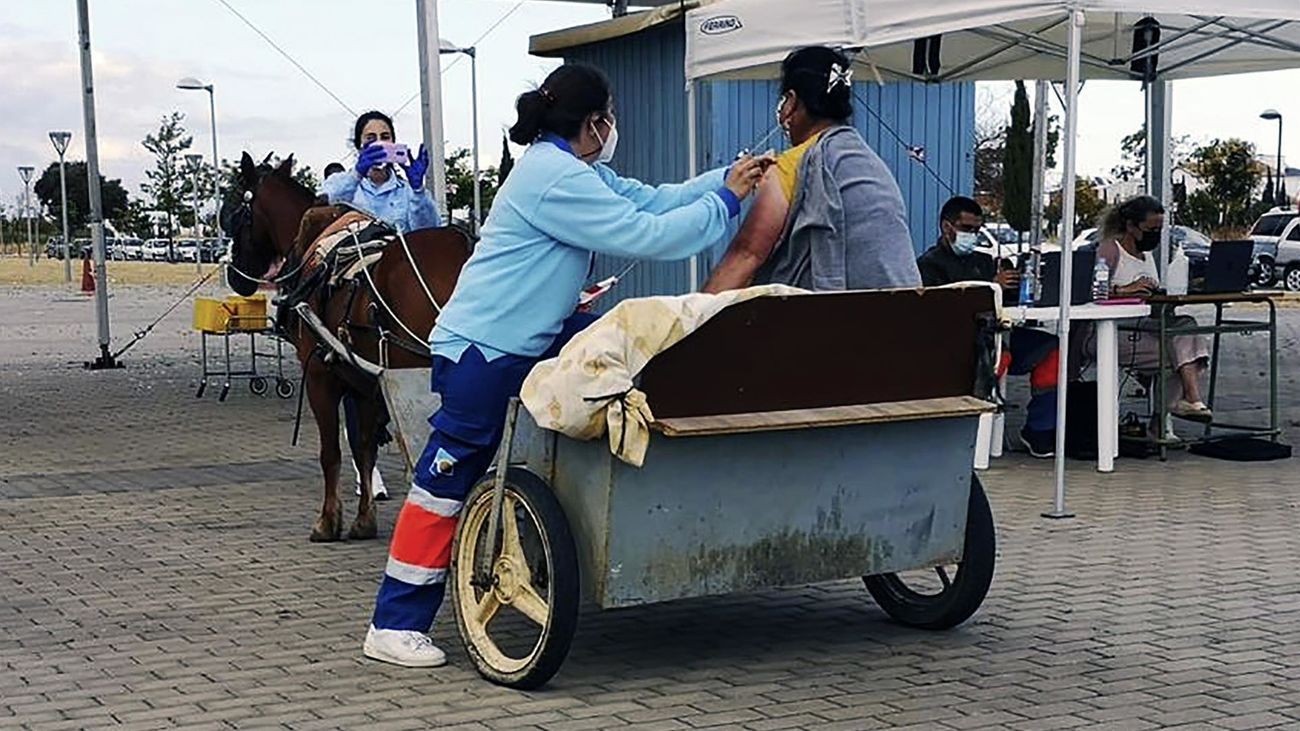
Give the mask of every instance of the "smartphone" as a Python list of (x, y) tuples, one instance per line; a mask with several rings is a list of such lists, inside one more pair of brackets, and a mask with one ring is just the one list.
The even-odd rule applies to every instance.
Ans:
[(376, 142), (380, 147), (384, 149), (385, 155), (381, 162), (386, 163), (393, 163), (404, 167), (410, 165), (410, 155), (408, 147), (404, 144), (399, 143), (381, 142)]

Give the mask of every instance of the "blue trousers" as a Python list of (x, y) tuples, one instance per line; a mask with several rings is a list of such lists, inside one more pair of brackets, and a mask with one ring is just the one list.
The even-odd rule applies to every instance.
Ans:
[(549, 350), (538, 357), (504, 355), (488, 361), (477, 347), (468, 347), (457, 362), (437, 355), (433, 359), (432, 389), (441, 395), (442, 407), (429, 419), (433, 429), (415, 469), (413, 482), (396, 524), (383, 580), (378, 591), (372, 623), (376, 628), (428, 632), (443, 600), (453, 541), (463, 500), (491, 466), (500, 444), (509, 400), (518, 394), (524, 380), (537, 361), (553, 357), (569, 339), (596, 319), (595, 315), (578, 313), (569, 318)]
[(1010, 375), (1031, 375), (1031, 397), (1026, 407), (1026, 427), (1032, 431), (1055, 431), (1057, 403), (1057, 371), (1058, 345), (1056, 336), (1046, 332), (1024, 328), (1019, 328), (1012, 331), (1010, 338), (1011, 365), (1008, 371)]

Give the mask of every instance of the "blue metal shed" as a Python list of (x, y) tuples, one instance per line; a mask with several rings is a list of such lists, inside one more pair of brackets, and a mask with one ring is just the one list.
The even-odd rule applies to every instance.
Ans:
[[(613, 164), (622, 174), (651, 183), (678, 182), (689, 177), (688, 101), (684, 71), (685, 38), (682, 14), (675, 8), (663, 8), (591, 25), (532, 37), (531, 53), (595, 65), (607, 73), (615, 90), (615, 100), (622, 141)], [(855, 125), (895, 174), (907, 205), (914, 247), (918, 254), (932, 243), (937, 234), (939, 206), (952, 194), (971, 194), (974, 178), (974, 83), (875, 83), (859, 79), (855, 84)], [(779, 85), (772, 81), (707, 81), (696, 85), (697, 170), (706, 170), (727, 164), (739, 150), (755, 146), (772, 129)], [(625, 297), (684, 293), (690, 290), (689, 262), (645, 262), (637, 266), (602, 304), (607, 306)], [(610, 257), (598, 257), (598, 278), (622, 271), (626, 263)], [(701, 282), (721, 252), (721, 247), (701, 258)], [(781, 149), (786, 141), (778, 134), (763, 146)]]

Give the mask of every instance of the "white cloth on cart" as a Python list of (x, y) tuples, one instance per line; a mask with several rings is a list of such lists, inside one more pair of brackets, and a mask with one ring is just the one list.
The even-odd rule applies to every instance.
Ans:
[(655, 420), (644, 393), (635, 388), (634, 380), (649, 360), (689, 335), (726, 307), (758, 297), (803, 294), (805, 290), (782, 285), (765, 285), (713, 295), (701, 293), (625, 300), (566, 344), (557, 357), (537, 363), (523, 384), (520, 398), (538, 425), (580, 440), (594, 440), (608, 433), (611, 452), (626, 463), (639, 467), (643, 464), (649, 441), (649, 424)]

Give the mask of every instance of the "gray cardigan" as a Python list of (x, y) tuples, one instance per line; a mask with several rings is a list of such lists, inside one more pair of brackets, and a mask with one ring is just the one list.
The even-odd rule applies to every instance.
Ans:
[(889, 168), (850, 125), (829, 128), (805, 154), (799, 171), (799, 185), (780, 243), (756, 274), (754, 283), (781, 283), (819, 291), (921, 287), (901, 192)]

